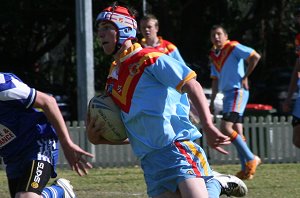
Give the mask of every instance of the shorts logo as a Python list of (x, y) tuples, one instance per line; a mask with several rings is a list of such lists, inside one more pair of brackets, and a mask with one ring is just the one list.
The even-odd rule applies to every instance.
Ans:
[(39, 184), (36, 182), (32, 182), (31, 185), (31, 187), (35, 189), (39, 187)]
[[(31, 184), (35, 183), (39, 183), (40, 181), (40, 176), (41, 176), (43, 172), (44, 164), (43, 162), (38, 162), (36, 171), (34, 179), (34, 182)], [(38, 187), (38, 184), (37, 185)]]

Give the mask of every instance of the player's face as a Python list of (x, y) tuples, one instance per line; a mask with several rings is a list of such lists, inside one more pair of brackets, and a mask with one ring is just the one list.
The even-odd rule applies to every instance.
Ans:
[(108, 55), (112, 54), (114, 52), (117, 41), (117, 30), (115, 26), (111, 23), (107, 22), (100, 22), (98, 26), (98, 36), (100, 44), (102, 47), (105, 53)]
[(157, 37), (158, 28), (155, 24), (155, 20), (149, 19), (151, 20), (141, 20), (140, 25), (140, 29), (142, 34), (145, 39), (149, 39), (149, 38), (151, 39), (152, 37), (152, 39)]
[(210, 36), (211, 38), (211, 42), (219, 49), (221, 49), (224, 45), (228, 39), (228, 35), (226, 34), (222, 28), (218, 28), (216, 29), (211, 31), (211, 35)]

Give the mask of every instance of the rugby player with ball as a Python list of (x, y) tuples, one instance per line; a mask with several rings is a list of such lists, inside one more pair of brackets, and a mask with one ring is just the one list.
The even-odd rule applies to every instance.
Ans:
[[(147, 188), (148, 197), (187, 197), (191, 198), (208, 197), (218, 197), (222, 194), (239, 197), (246, 196), (247, 188), (243, 181), (231, 175), (214, 174), (208, 162), (204, 150), (194, 141), (202, 136), (202, 135), (189, 119), (190, 107), (188, 97), (193, 102), (199, 114), (204, 132), (208, 140), (209, 146), (225, 154), (229, 153), (220, 146), (230, 144), (230, 139), (219, 131), (212, 122), (211, 116), (207, 101), (201, 86), (196, 80), (196, 73), (184, 64), (152, 48), (142, 48), (140, 44), (135, 43), (136, 37), (137, 24), (134, 11), (115, 3), (104, 10), (97, 17), (98, 38), (105, 54), (113, 56), (114, 60), (110, 69), (105, 88), (106, 92), (120, 109), (120, 117), (123, 121), (128, 139), (135, 155), (140, 159)], [(97, 118), (89, 115), (87, 121), (87, 134), (91, 140), (93, 136), (98, 138), (97, 143), (114, 143), (98, 136), (105, 132), (105, 122), (96, 122)]]

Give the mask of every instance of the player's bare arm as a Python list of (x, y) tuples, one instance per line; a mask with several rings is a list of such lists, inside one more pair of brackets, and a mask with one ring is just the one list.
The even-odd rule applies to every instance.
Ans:
[(229, 137), (222, 134), (213, 124), (210, 112), (208, 105), (207, 100), (203, 91), (202, 86), (194, 79), (192, 79), (187, 82), (186, 82), (182, 88), (182, 91), (188, 94), (189, 98), (191, 99), (197, 110), (201, 121), (201, 123), (203, 130), (207, 135), (208, 145), (213, 148), (224, 154), (228, 154), (229, 153), (219, 146), (230, 144), (230, 139)]
[(58, 135), (59, 140), (63, 149), (64, 154), (72, 169), (76, 171), (78, 175), (82, 176), (88, 173), (88, 169), (92, 168), (92, 165), (86, 161), (85, 157), (94, 157), (93, 154), (87, 152), (80, 148), (78, 145), (74, 144), (70, 137), (69, 133), (64, 120), (55, 99), (53, 97), (41, 92), (37, 91), (36, 101), (35, 99), (34, 107), (41, 108), (44, 112), (48, 120), (52, 124)]
[(212, 83), (212, 89), (211, 100), (210, 105), (209, 107), (212, 114), (214, 113), (214, 101), (216, 97), (218, 90), (218, 80), (217, 78), (213, 78)]
[(255, 50), (251, 55), (246, 61), (247, 61), (248, 65), (245, 75), (242, 79), (242, 84), (244, 88), (248, 90), (249, 89), (248, 78), (251, 74), (257, 65), (257, 64), (259, 61), (261, 57)]
[(53, 97), (41, 92), (37, 91), (36, 101), (35, 99), (34, 107), (39, 108), (43, 110), (50, 123), (52, 124), (59, 136), (61, 143), (66, 144), (67, 144), (72, 141), (70, 137), (63, 118), (60, 112), (60, 110), (57, 104), (55, 99)]

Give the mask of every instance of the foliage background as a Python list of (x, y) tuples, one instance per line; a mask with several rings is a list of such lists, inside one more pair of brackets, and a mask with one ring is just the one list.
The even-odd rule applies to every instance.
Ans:
[[(211, 46), (209, 36), (210, 27), (214, 24), (222, 24), (228, 29), (230, 40), (237, 40), (256, 49), (263, 57), (255, 71), (250, 77), (252, 88), (251, 101), (257, 103), (272, 104), (272, 94), (261, 95), (266, 89), (272, 85), (268, 79), (279, 73), (274, 71), (290, 71), (294, 64), (294, 36), (298, 28), (295, 24), (293, 13), (298, 6), (300, 0), (212, 0), (208, 1), (188, 0), (147, 0), (147, 12), (155, 14), (160, 20), (160, 35), (176, 44), (188, 65), (198, 73), (198, 79), (204, 87), (210, 87), (208, 60), (207, 55)], [(76, 57), (76, 30), (75, 1), (51, 0), (40, 1), (36, 0), (2, 0), (0, 8), (0, 59), (1, 71), (9, 71), (14, 72), (30, 85), (35, 87), (39, 90), (59, 95), (65, 94), (70, 100), (72, 119), (76, 119)], [(111, 57), (105, 57), (97, 44), (95, 36), (95, 61), (95, 87), (97, 91), (103, 89), (104, 84)], [(101, 10), (112, 2), (108, 0), (92, 0), (94, 20)], [(143, 15), (143, 1), (139, 0), (124, 1), (138, 10), (139, 14), (138, 19)], [(289, 82), (279, 82), (287, 84)]]

